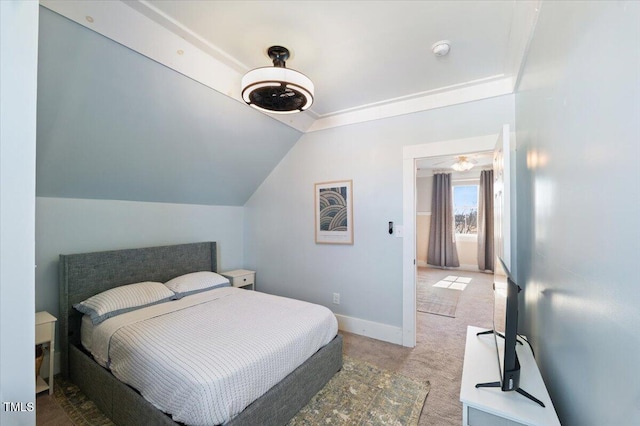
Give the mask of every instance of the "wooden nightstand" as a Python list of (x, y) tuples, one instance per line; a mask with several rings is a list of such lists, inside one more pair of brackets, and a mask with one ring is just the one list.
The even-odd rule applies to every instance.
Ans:
[(50, 395), (53, 394), (54, 386), (54, 371), (55, 337), (55, 324), (57, 319), (46, 311), (36, 313), (35, 319), (35, 344), (47, 344), (49, 348), (49, 373), (48, 384), (43, 378), (39, 376), (36, 377), (36, 393), (44, 391), (48, 389)]
[(220, 273), (224, 276), (230, 280), (233, 287), (245, 288), (246, 289), (255, 290), (255, 271), (246, 270), (242, 269), (240, 269)]

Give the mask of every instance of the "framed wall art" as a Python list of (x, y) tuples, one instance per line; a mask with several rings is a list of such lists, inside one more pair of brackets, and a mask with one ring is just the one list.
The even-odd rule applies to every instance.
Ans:
[(353, 213), (352, 180), (325, 182), (315, 184), (315, 242), (319, 244), (353, 244)]

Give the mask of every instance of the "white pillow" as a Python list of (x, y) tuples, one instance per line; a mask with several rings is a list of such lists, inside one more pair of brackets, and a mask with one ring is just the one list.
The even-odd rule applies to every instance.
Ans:
[(191, 294), (214, 289), (214, 288), (231, 286), (229, 280), (223, 276), (211, 271), (202, 271), (200, 272), (195, 272), (176, 277), (165, 283), (165, 286), (176, 294), (174, 298), (178, 299)]
[(95, 325), (113, 316), (172, 299), (175, 295), (172, 291), (161, 283), (157, 282), (141, 282), (113, 288), (93, 296), (80, 303), (73, 305), (73, 307), (84, 314), (89, 315), (93, 324)]

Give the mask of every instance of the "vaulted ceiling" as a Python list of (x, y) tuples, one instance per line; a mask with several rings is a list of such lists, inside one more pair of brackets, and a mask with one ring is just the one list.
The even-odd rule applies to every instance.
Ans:
[[(538, 1), (97, 1), (41, 1), (41, 9), (38, 116), (38, 195), (85, 198), (126, 199), (224, 205), (242, 205), (303, 133), (431, 109), (510, 93), (514, 90), (537, 15)], [(247, 106), (240, 100), (240, 78), (250, 69), (271, 65), (265, 50), (272, 45), (283, 45), (293, 52), (286, 65), (308, 75), (316, 85), (315, 103), (309, 111), (293, 115), (264, 114)], [(432, 45), (443, 38), (451, 42), (451, 54), (438, 59), (431, 51)]]

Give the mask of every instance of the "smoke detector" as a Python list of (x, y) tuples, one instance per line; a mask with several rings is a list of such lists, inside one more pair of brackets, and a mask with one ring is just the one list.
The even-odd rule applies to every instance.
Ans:
[(433, 52), (435, 56), (440, 57), (446, 56), (449, 53), (450, 49), (450, 43), (452, 43), (448, 40), (442, 40), (433, 44), (432, 49)]

